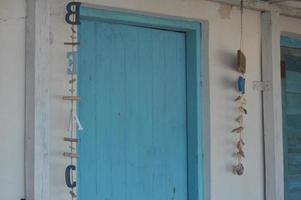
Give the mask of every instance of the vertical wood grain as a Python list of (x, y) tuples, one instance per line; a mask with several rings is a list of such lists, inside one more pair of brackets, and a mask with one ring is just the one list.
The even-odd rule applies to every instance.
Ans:
[[(187, 141), (191, 141), (187, 148), (188, 168), (187, 176), (188, 186), (187, 191), (189, 194), (189, 199), (204, 199), (204, 193), (207, 193), (206, 198), (208, 198), (208, 193), (211, 191), (204, 191), (204, 184), (207, 184), (206, 188), (208, 189), (209, 179), (208, 162), (206, 165), (206, 169), (204, 169), (204, 157), (209, 163), (208, 144), (205, 145), (207, 154), (205, 157), (203, 146), (208, 140), (208, 136), (203, 140), (203, 131), (207, 133), (208, 129), (205, 126), (203, 117), (204, 113), (203, 108), (208, 104), (208, 99), (203, 100), (204, 96), (208, 95), (206, 90), (208, 86), (204, 87), (201, 86), (201, 77), (204, 81), (208, 80), (207, 77), (202, 77), (208, 75), (206, 72), (206, 66), (207, 55), (203, 56), (202, 51), (207, 52), (206, 45), (201, 41), (202, 33), (201, 24), (197, 22), (174, 20), (163, 18), (148, 16), (132, 13), (127, 13), (115, 11), (101, 10), (86, 7), (81, 9), (81, 18), (90, 20), (112, 24), (130, 25), (136, 27), (167, 31), (168, 30), (172, 32), (184, 33), (186, 38), (186, 69), (187, 116), (187, 130)], [(138, 89), (141, 85), (137, 84), (137, 80), (133, 79), (129, 77), (129, 78), (124, 79), (133, 86)], [(102, 55), (103, 51), (97, 51), (97, 57), (101, 57), (100, 61), (106, 62), (107, 64), (111, 64), (107, 58)], [(138, 62), (136, 57), (140, 54), (135, 53), (134, 56), (130, 56), (126, 61), (131, 60), (130, 62)], [(107, 42), (113, 36), (110, 34), (106, 34)], [(137, 92), (132, 92), (126, 88), (126, 93), (130, 93), (136, 95)], [(151, 53), (153, 48), (145, 48), (143, 50), (150, 49), (146, 51)], [(134, 53), (129, 50), (125, 51), (125, 53)], [(204, 181), (204, 170), (207, 174)], [(124, 40), (120, 43), (125, 43), (129, 40)], [(109, 46), (104, 44), (107, 48), (105, 49), (109, 50)], [(150, 40), (147, 36), (144, 41)], [(198, 146), (196, 147), (191, 147), (191, 144)], [(108, 77), (104, 75), (104, 81)], [(106, 121), (104, 117), (104, 122), (108, 122), (112, 119)], [(203, 38), (207, 38), (206, 33)], [(147, 55), (145, 59), (150, 59)], [(210, 109), (206, 108), (204, 110), (208, 111)], [(101, 32), (95, 35), (101, 35)], [(125, 147), (130, 147), (133, 145), (129, 145)], [(86, 30), (82, 26), (82, 30)], [(120, 50), (116, 52), (119, 54)], [(114, 53), (117, 51), (111, 51)], [(160, 56), (162, 56), (160, 50)], [(135, 141), (134, 139), (129, 141)], [(170, 198), (176, 198), (174, 196)], [(137, 108), (136, 106), (132, 108)]]
[(187, 142), (186, 109), (186, 49), (185, 33), (117, 24), (106, 23), (86, 20), (82, 20), (80, 28), (80, 38), (81, 42), (79, 64), (79, 93), (81, 100), (78, 107), (83, 126), (88, 128), (80, 136), (79, 151), (81, 158), (79, 162), (79, 199), (96, 199), (100, 198), (117, 200), (152, 199), (188, 199), (187, 184), (187, 167), (188, 163), (187, 156), (188, 151)]

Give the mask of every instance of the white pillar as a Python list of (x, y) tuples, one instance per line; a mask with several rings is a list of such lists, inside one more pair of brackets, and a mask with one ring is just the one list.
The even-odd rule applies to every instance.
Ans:
[(270, 89), (263, 92), (264, 129), (265, 155), (265, 168), (266, 190), (266, 200), (284, 200), (284, 189), (283, 154), (282, 107), (281, 85), (280, 62), (280, 40), (279, 13), (275, 12), (263, 12), (261, 16), (262, 48), (262, 71), (263, 81), (268, 84), (270, 84)]
[(26, 39), (26, 101), (25, 130), (25, 196), (26, 200), (49, 200), (49, 166), (48, 153), (49, 141), (48, 137), (49, 111), (49, 86), (48, 82), (49, 70), (49, 18), (50, 14), (48, 0), (27, 0)]

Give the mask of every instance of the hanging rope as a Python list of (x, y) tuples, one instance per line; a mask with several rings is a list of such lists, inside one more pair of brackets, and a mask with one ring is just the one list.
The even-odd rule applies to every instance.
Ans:
[(244, 29), (243, 24), (243, 16), (244, 12), (243, 14), (244, 10), (244, 0), (241, 0), (240, 5), (240, 50), (243, 51), (243, 27)]

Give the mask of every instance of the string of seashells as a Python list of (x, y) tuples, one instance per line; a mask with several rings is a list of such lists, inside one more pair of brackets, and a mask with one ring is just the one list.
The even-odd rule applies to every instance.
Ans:
[(245, 107), (247, 102), (245, 96), (245, 85), (246, 79), (245, 81), (246, 65), (246, 58), (242, 51), (243, 45), (243, 6), (244, 1), (242, 0), (241, 1), (241, 8), (240, 6), (241, 14), (241, 33), (240, 50), (237, 51), (237, 60), (239, 76), (237, 83), (238, 96), (235, 100), (236, 103), (237, 101), (238, 107), (239, 115), (236, 119), (237, 124), (238, 122), (238, 127), (232, 130), (232, 133), (236, 133), (239, 135), (239, 139), (236, 143), (236, 148), (235, 157), (237, 158), (237, 162), (233, 167), (233, 173), (240, 176), (243, 175), (245, 169), (243, 164), (242, 161), (245, 157), (245, 154), (243, 149), (245, 145), (243, 138), (244, 124), (246, 114), (247, 116), (247, 111)]

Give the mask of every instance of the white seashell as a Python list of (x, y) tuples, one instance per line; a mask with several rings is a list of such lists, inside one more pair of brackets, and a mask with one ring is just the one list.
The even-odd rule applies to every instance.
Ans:
[(240, 106), (239, 109), (239, 111), (245, 114), (247, 114), (247, 110), (242, 106)]
[(241, 124), (243, 121), (243, 115), (240, 115), (240, 116), (236, 118), (236, 121)]

